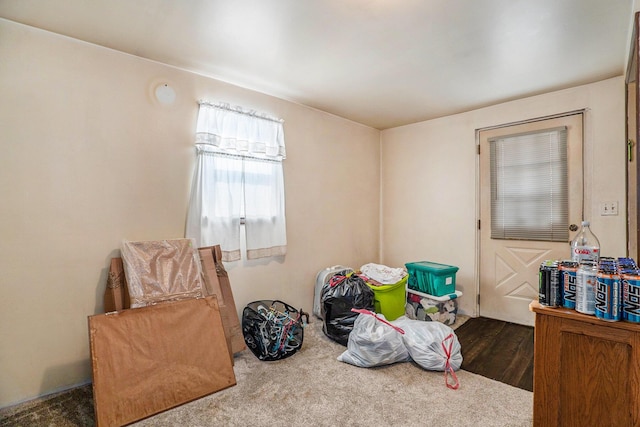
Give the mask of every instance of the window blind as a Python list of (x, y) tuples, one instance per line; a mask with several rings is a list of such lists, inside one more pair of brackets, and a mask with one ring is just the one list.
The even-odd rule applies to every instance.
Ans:
[(568, 222), (568, 178), (567, 155), (567, 127), (562, 127), (526, 133), (499, 137), (490, 139), (491, 198), (491, 238), (496, 239), (536, 240), (545, 241), (569, 241)]

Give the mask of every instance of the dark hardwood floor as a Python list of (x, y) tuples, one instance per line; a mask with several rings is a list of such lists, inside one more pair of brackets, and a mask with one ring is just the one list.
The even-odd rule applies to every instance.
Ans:
[(534, 342), (534, 327), (526, 326), (480, 317), (469, 319), (455, 331), (461, 346), (461, 350), (463, 357), (462, 369), (529, 391), (533, 391), (533, 364)]

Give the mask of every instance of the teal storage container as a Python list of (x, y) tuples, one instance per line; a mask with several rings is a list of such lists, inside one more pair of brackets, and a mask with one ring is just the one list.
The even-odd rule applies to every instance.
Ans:
[(426, 261), (421, 261), (404, 264), (409, 275), (408, 282), (408, 288), (435, 296), (442, 296), (455, 293), (456, 275), (459, 267)]

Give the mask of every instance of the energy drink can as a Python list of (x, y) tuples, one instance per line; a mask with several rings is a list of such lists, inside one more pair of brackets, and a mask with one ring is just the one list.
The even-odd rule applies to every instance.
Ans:
[(576, 285), (576, 275), (578, 266), (578, 262), (567, 261), (563, 261), (560, 265), (562, 297), (562, 306), (571, 309), (575, 309)]
[(583, 261), (579, 266), (576, 275), (576, 299), (575, 310), (581, 313), (591, 315), (595, 315), (595, 287), (597, 279), (597, 266), (595, 262), (591, 261)]
[(603, 320), (610, 321), (620, 321), (622, 312), (622, 296), (620, 276), (612, 271), (598, 271), (595, 292), (595, 316)]
[(631, 258), (625, 258), (621, 257), (617, 259), (617, 262), (619, 266), (619, 268), (624, 269), (631, 269), (635, 270), (637, 267), (635, 260)]
[(640, 274), (636, 273), (623, 275), (623, 307), (622, 318), (629, 322), (640, 323)]
[(556, 307), (561, 306), (560, 272), (558, 262), (554, 260), (546, 260), (541, 263), (539, 270), (539, 304), (550, 307)]

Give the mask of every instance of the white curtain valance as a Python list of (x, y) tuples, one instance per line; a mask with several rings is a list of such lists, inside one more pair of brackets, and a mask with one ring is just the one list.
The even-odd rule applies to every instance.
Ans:
[(196, 143), (199, 149), (205, 151), (226, 153), (250, 157), (282, 160), (286, 158), (283, 124), (283, 120), (271, 117), (252, 111), (246, 111), (239, 107), (232, 107), (227, 104), (215, 104), (201, 100), (196, 128)]

